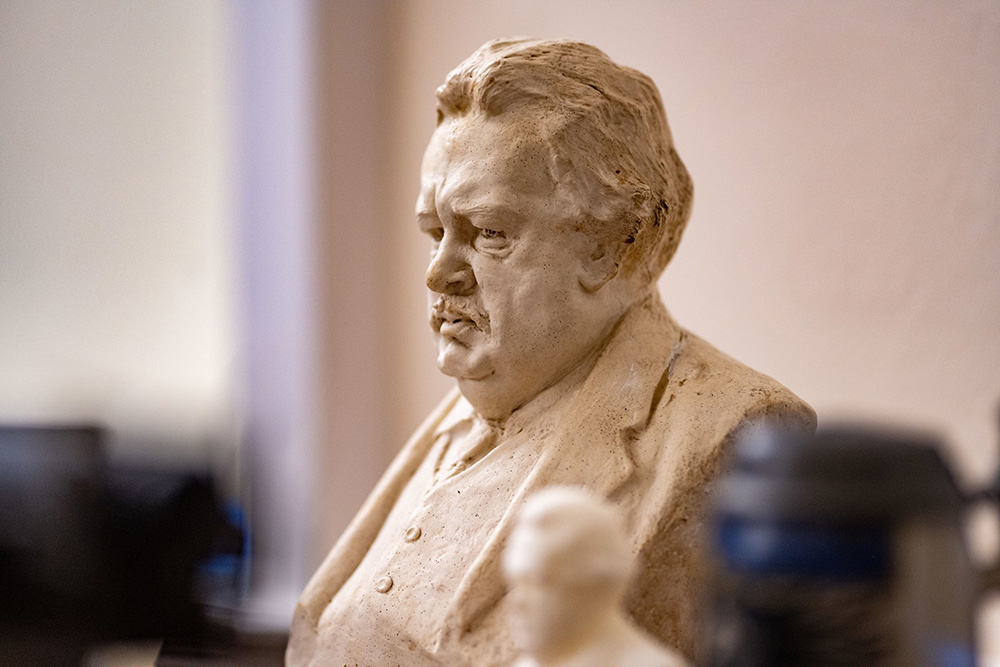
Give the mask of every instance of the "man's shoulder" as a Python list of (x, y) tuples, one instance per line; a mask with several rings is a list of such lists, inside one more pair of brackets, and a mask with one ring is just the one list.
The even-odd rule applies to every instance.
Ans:
[(676, 410), (714, 417), (714, 421), (739, 423), (765, 418), (781, 421), (793, 427), (811, 429), (815, 427), (816, 418), (814, 410), (804, 401), (775, 379), (744, 364), (723, 352), (696, 334), (683, 330), (681, 343), (673, 361), (664, 397)]

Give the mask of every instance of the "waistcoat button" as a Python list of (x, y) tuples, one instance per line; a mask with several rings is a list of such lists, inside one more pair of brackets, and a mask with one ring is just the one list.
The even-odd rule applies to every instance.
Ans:
[(384, 576), (375, 581), (375, 590), (380, 593), (386, 593), (392, 588), (393, 584), (393, 579), (389, 576)]

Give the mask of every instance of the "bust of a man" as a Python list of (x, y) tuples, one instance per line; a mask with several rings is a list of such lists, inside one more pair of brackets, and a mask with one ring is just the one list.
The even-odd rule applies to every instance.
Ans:
[(659, 94), (648, 76), (616, 64), (596, 48), (573, 41), (501, 40), (485, 44), (450, 74), (437, 93), (437, 126), (424, 157), (416, 216), (432, 247), (426, 277), (440, 369), (458, 384), (406, 444), (304, 591), (293, 621), (287, 658), (289, 665), (510, 665), (516, 653), (504, 619), (509, 600), (500, 561), (517, 509), (531, 492), (556, 484), (580, 486), (617, 507), (638, 565), (624, 597), (633, 622), (666, 644), (689, 654), (696, 632), (695, 600), (703, 569), (698, 554), (703, 497), (727, 445), (745, 424), (764, 416), (809, 429), (815, 424), (813, 411), (777, 382), (734, 361), (673, 322), (660, 300), (655, 281), (674, 254), (689, 214), (693, 185), (674, 147)]

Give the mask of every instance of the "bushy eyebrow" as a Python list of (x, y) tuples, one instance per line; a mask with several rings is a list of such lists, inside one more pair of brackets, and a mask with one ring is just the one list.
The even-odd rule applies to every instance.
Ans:
[(516, 223), (521, 221), (523, 217), (521, 213), (510, 207), (503, 205), (480, 204), (466, 207), (459, 206), (453, 207), (453, 213), (457, 216), (470, 220), (498, 221)]

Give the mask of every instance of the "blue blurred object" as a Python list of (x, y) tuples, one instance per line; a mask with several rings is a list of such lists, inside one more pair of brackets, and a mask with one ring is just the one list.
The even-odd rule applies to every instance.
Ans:
[(779, 574), (845, 581), (862, 581), (888, 576), (892, 557), (892, 544), (886, 531), (881, 527), (863, 526), (848, 528), (836, 525), (827, 526), (756, 520), (724, 516), (718, 523), (715, 536), (717, 548), (728, 569), (735, 572)]
[(975, 667), (975, 614), (982, 578), (972, 567), (964, 545), (963, 520), (967, 504), (942, 453), (942, 443), (926, 435), (864, 427), (827, 428), (812, 434), (782, 430), (762, 424), (745, 432), (713, 494), (711, 529), (716, 569), (701, 661), (705, 667)]
[(249, 589), (251, 546), (249, 525), (243, 508), (237, 501), (231, 500), (222, 505), (225, 527), (220, 533), (213, 547), (211, 555), (199, 566), (198, 581), (199, 598), (213, 610), (222, 615), (235, 612), (240, 603), (248, 595)]

